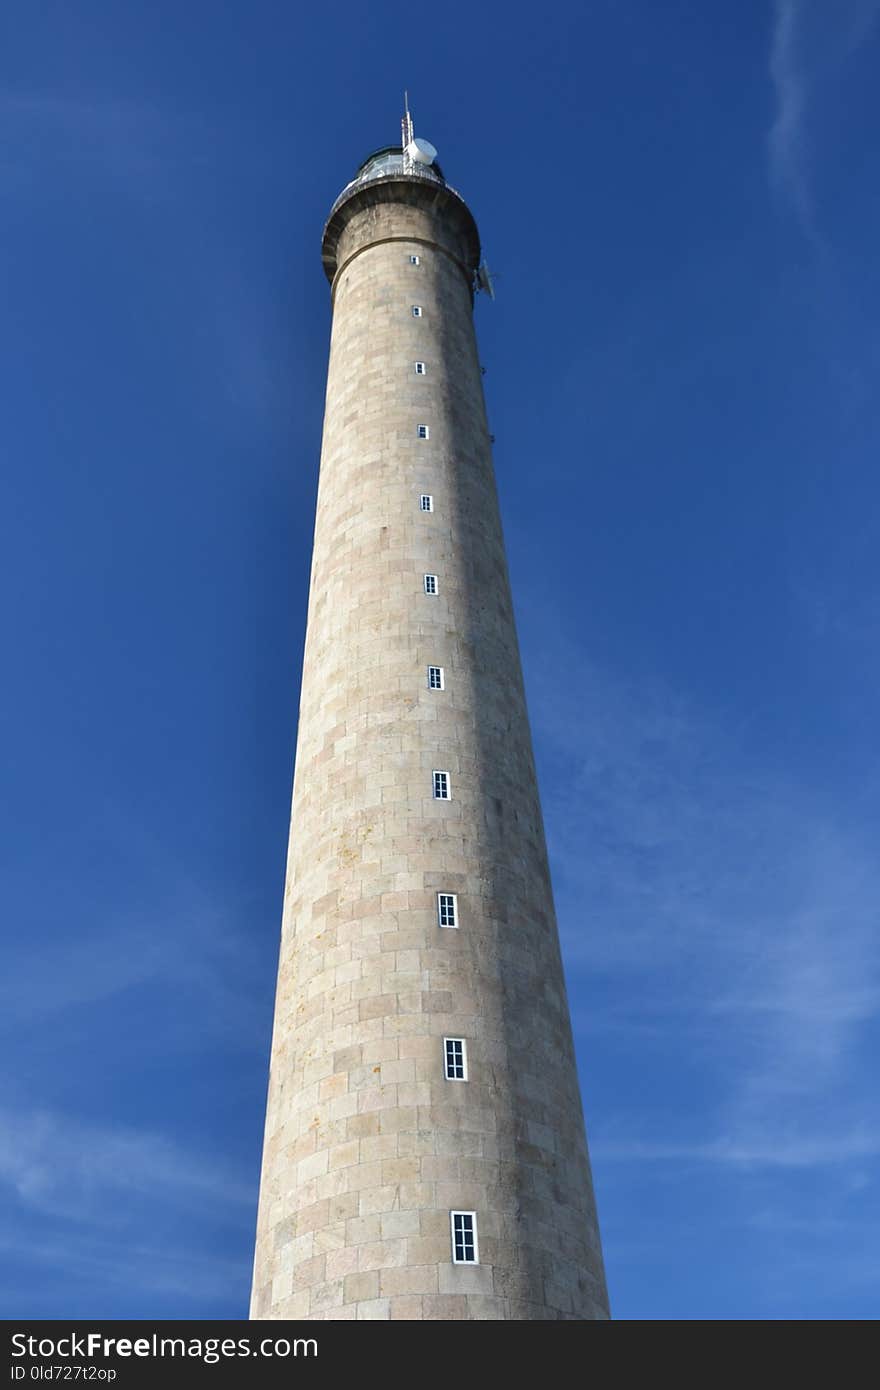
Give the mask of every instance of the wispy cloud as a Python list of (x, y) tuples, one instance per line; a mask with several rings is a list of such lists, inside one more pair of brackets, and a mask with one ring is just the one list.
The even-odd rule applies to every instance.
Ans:
[(880, 1157), (880, 1128), (821, 1138), (815, 1135), (781, 1138), (775, 1135), (761, 1142), (759, 1138), (744, 1142), (734, 1137), (720, 1138), (705, 1144), (670, 1144), (608, 1139), (601, 1139), (592, 1145), (594, 1157), (607, 1161), (624, 1162), (676, 1162), (718, 1164), (738, 1167), (807, 1168), (850, 1163)]
[[(0, 874), (3, 897), (21, 913), (5, 946), (4, 969), (0, 983), (0, 1034), (13, 1029), (18, 1033), (88, 1006), (115, 1004), (136, 989), (151, 989), (154, 1003), (199, 994), (199, 1017), (177, 1010), (177, 1043), (189, 1028), (205, 1040), (221, 1030), (247, 1047), (249, 1039), (265, 1043), (264, 986), (253, 952), (253, 906), (230, 895), (228, 886), (206, 883), (180, 862), (180, 856), (121, 805), (107, 803), (83, 832), (82, 843), (115, 871), (113, 878), (96, 867), (93, 882), (81, 877), (76, 863), (55, 862), (52, 898), (33, 892), (33, 865), (7, 863)], [(60, 898), (66, 906), (60, 921), (53, 904)]]
[(775, 110), (768, 136), (768, 156), (771, 181), (777, 192), (788, 200), (807, 239), (818, 249), (822, 245), (809, 169), (808, 111), (819, 81), (840, 67), (873, 32), (880, 12), (880, 0), (841, 0), (833, 6), (811, 6), (804, 0), (775, 0), (769, 63), (769, 73), (775, 97)]
[[(150, 1044), (153, 1056), (170, 1049), (189, 1055), (217, 1047), (218, 1039), (248, 1055), (266, 1047), (269, 1003), (252, 947), (230, 904), (187, 901), (183, 889), (180, 898), (156, 903), (153, 909), (133, 914), (128, 906), (107, 901), (95, 909), (99, 920), (81, 926), (72, 915), (68, 920), (71, 940), (27, 939), (7, 945), (6, 968), (0, 990), (0, 1035), (14, 1033), (19, 1040), (49, 1027), (66, 1031), (88, 1010), (94, 1036), (116, 1027), (115, 1020), (128, 1001), (149, 996), (154, 1017), (163, 1023)], [(136, 1022), (126, 1041), (130, 1041), (146, 1025)]]
[[(198, 1252), (191, 1248), (107, 1239), (47, 1239), (29, 1234), (0, 1237), (0, 1253), (21, 1270), (30, 1265), (40, 1265), (42, 1280), (57, 1281), (62, 1300), (60, 1306), (69, 1313), (75, 1294), (70, 1290), (124, 1288), (131, 1294), (159, 1293), (204, 1304), (221, 1301), (228, 1307), (238, 1306), (243, 1314), (246, 1304), (250, 1267), (247, 1259), (236, 1260), (214, 1252)], [(13, 1316), (12, 1302), (28, 1301), (20, 1316), (35, 1316), (33, 1290), (25, 1287), (19, 1294), (6, 1290), (7, 1316)], [(97, 1310), (103, 1305), (91, 1294)], [(38, 1312), (46, 1313), (44, 1303)]]
[(880, 1108), (863, 1106), (870, 1075), (865, 1029), (880, 1015), (880, 873), (871, 847), (805, 788), (789, 784), (782, 773), (749, 761), (744, 730), (714, 722), (647, 677), (636, 690), (591, 664), (573, 641), (549, 638), (544, 624), (542, 652), (530, 693), (544, 776), (545, 806), (567, 966), (590, 1001), (575, 1018), (576, 1029), (591, 1032), (591, 1052), (604, 1032), (696, 1056), (711, 1077), (710, 1104), (663, 1114), (667, 1129), (607, 1116), (596, 1152), (615, 1157), (676, 1158), (728, 1164), (806, 1167), (857, 1161), (879, 1152)]
[[(866, 1255), (877, 1229), (876, 1184), (880, 1139), (875, 1057), (880, 1001), (880, 874), (873, 835), (831, 786), (773, 761), (740, 699), (710, 711), (645, 670), (625, 677), (589, 658), (583, 642), (537, 605), (521, 610), (524, 656), (576, 1042), (582, 1048), (587, 1119), (609, 1262), (659, 1268), (657, 1251), (683, 1239), (695, 1258), (725, 1250), (734, 1269), (746, 1257), (765, 1306), (783, 1316), (802, 1314), (804, 1288), (819, 1279), (827, 1307), (843, 1311), (877, 1282), (877, 1259)], [(639, 1235), (633, 1235), (632, 1211), (639, 1211)]]
[(12, 1189), (22, 1206), (88, 1224), (118, 1223), (133, 1198), (176, 1204), (209, 1204), (220, 1213), (231, 1208), (251, 1212), (253, 1189), (209, 1155), (190, 1153), (165, 1136), (126, 1127), (88, 1126), (52, 1111), (17, 1111), (9, 1109), (0, 1112), (0, 1183)]
[(805, 75), (799, 61), (797, 47), (799, 6), (797, 0), (777, 0), (770, 60), (770, 73), (776, 100), (776, 111), (768, 137), (771, 176), (775, 185), (789, 196), (803, 229), (811, 240), (816, 240), (816, 233), (813, 204), (804, 168), (805, 152), (804, 143)]

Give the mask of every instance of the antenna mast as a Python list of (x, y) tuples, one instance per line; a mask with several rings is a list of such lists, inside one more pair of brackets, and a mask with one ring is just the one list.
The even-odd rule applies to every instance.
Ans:
[(405, 112), (401, 123), (402, 135), (403, 168), (405, 172), (410, 170), (412, 165), (412, 156), (408, 153), (414, 137), (413, 123), (408, 103), (408, 91), (405, 91)]

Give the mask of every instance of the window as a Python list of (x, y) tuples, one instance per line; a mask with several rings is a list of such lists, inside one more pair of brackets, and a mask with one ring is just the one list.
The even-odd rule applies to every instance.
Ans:
[(428, 688), (432, 690), (444, 690), (444, 669), (438, 666), (428, 666), (427, 670), (428, 674)]
[(440, 770), (434, 770), (432, 774), (433, 784), (433, 795), (435, 799), (440, 799), (447, 800), (451, 799), (449, 777), (448, 772)]
[(418, 318), (422, 316), (422, 306), (413, 304), (412, 307), (412, 316)]
[(415, 374), (420, 375), (426, 375), (426, 366), (424, 362), (420, 361), (416, 361), (414, 364)]
[(433, 512), (433, 496), (424, 494), (420, 496), (420, 510), (423, 512)]
[(420, 258), (418, 254), (411, 254), (409, 257), (409, 263), (414, 266), (418, 266), (420, 263)]
[(417, 427), (417, 434), (419, 439), (429, 439), (429, 428), (427, 424), (419, 424)]
[(438, 919), (440, 927), (447, 928), (454, 928), (458, 927), (457, 910), (457, 898), (456, 894), (438, 893)]
[(457, 1038), (444, 1038), (444, 1056), (445, 1076), (447, 1080), (466, 1080), (466, 1055), (465, 1040)]
[(424, 574), (424, 585), (425, 593), (431, 595), (436, 595), (438, 591), (437, 582), (437, 576), (432, 574)]
[(476, 1212), (451, 1211), (452, 1254), (454, 1263), (478, 1263), (478, 1254), (476, 1220)]

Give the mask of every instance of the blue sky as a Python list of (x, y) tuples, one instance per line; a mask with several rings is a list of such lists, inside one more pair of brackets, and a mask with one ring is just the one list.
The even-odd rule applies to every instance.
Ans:
[(596, 1), (539, 12), (497, 5), (303, 7), (273, 1), (8, 3), (0, 20), (2, 461), (3, 785), (0, 857), (3, 909), (0, 1285), (6, 1317), (234, 1317), (246, 1314), (329, 326), (318, 240), (329, 204), (366, 152), (397, 137), (402, 87), (409, 86), (416, 123), (475, 212), (499, 291), (477, 321), (614, 1311), (622, 1319), (840, 1318), (877, 1316), (880, 1134), (876, 1081), (880, 995), (878, 793), (880, 202), (876, 172), (880, 0)]

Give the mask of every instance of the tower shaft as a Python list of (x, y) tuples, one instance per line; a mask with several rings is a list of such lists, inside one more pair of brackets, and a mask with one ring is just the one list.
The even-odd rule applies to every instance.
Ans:
[(480, 254), (476, 228), (464, 202), (437, 176), (408, 172), (387, 160), (343, 192), (325, 229), (324, 258), (333, 289), (333, 321), (271, 1066), (251, 1316), (257, 1318), (605, 1318), (607, 1303), (568, 1012), (473, 325), (471, 285)]

